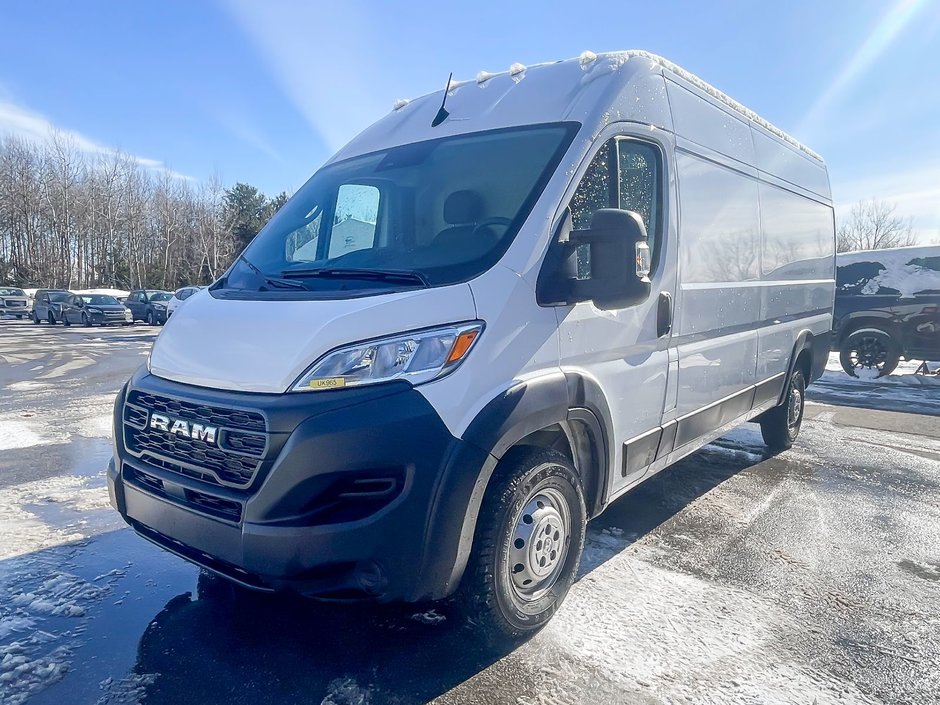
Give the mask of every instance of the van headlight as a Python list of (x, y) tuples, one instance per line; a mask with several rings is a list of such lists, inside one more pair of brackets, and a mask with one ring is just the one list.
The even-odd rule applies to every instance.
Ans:
[(418, 331), (345, 346), (329, 352), (313, 364), (292, 387), (290, 391), (313, 391), (371, 384), (401, 379), (415, 385), (442, 377), (455, 369), (467, 356), (483, 329), (483, 322), (477, 321)]

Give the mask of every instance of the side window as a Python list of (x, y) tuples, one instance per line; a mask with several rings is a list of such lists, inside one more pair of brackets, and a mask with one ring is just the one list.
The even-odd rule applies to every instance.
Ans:
[(659, 154), (658, 149), (649, 144), (631, 140), (620, 140), (618, 144), (619, 184), (619, 205), (621, 209), (634, 211), (641, 216), (647, 231), (648, 241), (654, 260), (656, 260), (658, 235), (658, 225), (661, 181), (659, 173)]
[(322, 222), (322, 207), (318, 206), (305, 217), (305, 224), (295, 230), (287, 237), (285, 244), (287, 261), (306, 261), (311, 262), (317, 260), (317, 248), (319, 240), (320, 227)]
[[(660, 222), (661, 186), (659, 153), (657, 148), (645, 142), (616, 138), (607, 141), (593, 158), (569, 205), (574, 229), (588, 229), (595, 211), (605, 208), (618, 208), (635, 211), (642, 217), (646, 228), (654, 264), (657, 260)], [(582, 245), (578, 250), (578, 279), (590, 278), (590, 249)]]
[(379, 189), (373, 186), (357, 184), (344, 184), (339, 187), (330, 238), (328, 257), (332, 259), (351, 252), (374, 247), (381, 195)]

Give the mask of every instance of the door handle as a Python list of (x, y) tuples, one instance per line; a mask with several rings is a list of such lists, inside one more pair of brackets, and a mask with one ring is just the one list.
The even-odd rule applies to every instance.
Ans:
[(659, 295), (657, 311), (657, 337), (662, 337), (670, 333), (672, 326), (673, 318), (672, 295), (668, 292), (661, 292)]

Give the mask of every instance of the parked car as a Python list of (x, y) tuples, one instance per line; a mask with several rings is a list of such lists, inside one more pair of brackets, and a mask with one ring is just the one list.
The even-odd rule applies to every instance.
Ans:
[(113, 296), (100, 294), (72, 294), (62, 305), (60, 313), (63, 323), (68, 326), (74, 323), (89, 326), (97, 324), (102, 325), (133, 325), (132, 312)]
[(129, 292), (125, 290), (109, 288), (94, 288), (90, 289), (76, 290), (73, 292), (80, 295), (91, 294), (101, 294), (111, 296), (115, 298), (122, 304), (125, 302), (129, 294)]
[(29, 302), (26, 294), (21, 288), (4, 286), (0, 288), (0, 316), (6, 315), (10, 315), (14, 316), (18, 319), (22, 319), (29, 314)]
[(167, 305), (172, 297), (172, 292), (160, 290), (135, 290), (130, 292), (125, 304), (131, 310), (133, 321), (143, 321), (151, 325), (163, 325), (167, 319)]
[(107, 471), (111, 502), (135, 530), (153, 543), (246, 587), (335, 599), (428, 600), (454, 596), (474, 626), (502, 638), (530, 635), (554, 615), (577, 575), (588, 521), (627, 491), (745, 420), (758, 421), (766, 444), (775, 452), (795, 443), (803, 418), (805, 387), (823, 373), (829, 354), (834, 293), (835, 235), (827, 168), (819, 156), (695, 76), (646, 51), (595, 55), (479, 77), (487, 90), (436, 91), (403, 105), (358, 135), (307, 182), (267, 224), (207, 295), (193, 296), (156, 340), (147, 365), (134, 374), (115, 401), (115, 455)]
[(32, 314), (32, 319), (34, 324), (38, 324), (44, 320), (53, 325), (62, 320), (61, 315), (61, 308), (72, 294), (70, 291), (59, 289), (39, 289), (34, 296)]
[(181, 288), (175, 291), (171, 299), (167, 304), (167, 318), (169, 318), (184, 301), (201, 289), (206, 287), (189, 286)]
[(837, 281), (834, 320), (833, 349), (838, 351), (843, 369), (851, 376), (878, 377), (893, 373), (901, 359), (940, 360), (940, 245), (933, 246), (909, 247), (839, 254), (837, 258)]

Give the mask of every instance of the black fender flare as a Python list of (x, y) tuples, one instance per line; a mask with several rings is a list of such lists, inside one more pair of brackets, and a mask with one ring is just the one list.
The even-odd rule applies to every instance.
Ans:
[(606, 400), (596, 382), (580, 375), (558, 371), (520, 382), (490, 400), (476, 416), (447, 460), (434, 495), (435, 499), (428, 518), (427, 536), (444, 538), (442, 544), (454, 547), (455, 553), (443, 560), (444, 556), (425, 556), (422, 584), (428, 587), (415, 599), (445, 597), (455, 591), (461, 580), (472, 548), (479, 512), (485, 492), (499, 461), (508, 450), (531, 433), (556, 425), (564, 430), (575, 458), (575, 466), (581, 474), (589, 471), (584, 465), (591, 460), (579, 456), (588, 449), (596, 456), (597, 468), (586, 497), (595, 515), (605, 506), (609, 478), (611, 422)]
[(802, 329), (798, 335), (792, 350), (783, 384), (778, 401), (778, 405), (783, 403), (786, 397), (790, 379), (795, 369), (798, 358), (805, 351), (810, 355), (810, 368), (809, 377), (806, 381), (807, 385), (819, 378), (824, 373), (830, 347), (829, 337), (832, 333), (814, 334), (809, 329)]

